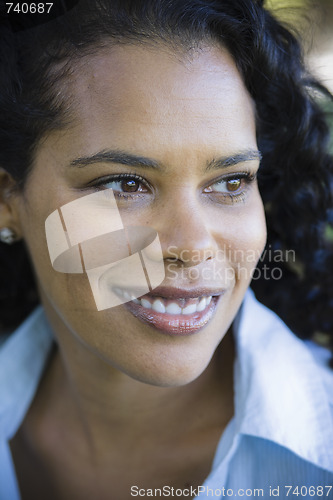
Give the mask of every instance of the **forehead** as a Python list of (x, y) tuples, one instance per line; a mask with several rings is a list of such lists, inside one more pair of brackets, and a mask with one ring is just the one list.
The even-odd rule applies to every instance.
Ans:
[[(70, 79), (66, 81), (65, 92), (71, 95), (74, 118), (74, 127), (70, 147), (77, 145), (82, 155), (113, 146), (138, 153), (146, 153), (149, 148), (152, 155), (158, 156), (160, 149), (164, 147), (175, 150), (181, 146), (190, 150), (201, 145), (206, 145), (227, 153), (243, 147), (253, 146), (255, 137), (254, 106), (231, 56), (225, 49), (215, 46), (205, 46), (186, 53), (174, 52), (163, 46), (133, 46), (104, 47), (96, 55), (84, 57), (75, 68)], [(143, 139), (145, 151), (141, 151)]]

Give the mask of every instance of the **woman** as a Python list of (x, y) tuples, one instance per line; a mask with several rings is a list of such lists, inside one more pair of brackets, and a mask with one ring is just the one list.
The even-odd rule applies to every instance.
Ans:
[(333, 475), (332, 374), (327, 364), (328, 351), (311, 341), (298, 339), (274, 313), (259, 303), (248, 289), (250, 282), (263, 302), (273, 307), (300, 338), (309, 338), (318, 330), (332, 334), (331, 302), (332, 281), (327, 271), (332, 265), (332, 249), (325, 232), (332, 221), (332, 159), (326, 151), (328, 132), (323, 113), (314, 100), (313, 89), (325, 92), (303, 69), (299, 45), (291, 34), (273, 19), (259, 1), (83, 1), (54, 21), (14, 33), (12, 20), (2, 27), (1, 204), (0, 221), (6, 277), (3, 284), (7, 323), (25, 313), (33, 301), (33, 286), (25, 271), (14, 268), (19, 286), (9, 276), (10, 262), (24, 262), (19, 246), (23, 241), (33, 266), (41, 305), (5, 342), (1, 350), (0, 498), (5, 499), (72, 498), (126, 499), (135, 496), (182, 496), (186, 497), (263, 496), (332, 496)]

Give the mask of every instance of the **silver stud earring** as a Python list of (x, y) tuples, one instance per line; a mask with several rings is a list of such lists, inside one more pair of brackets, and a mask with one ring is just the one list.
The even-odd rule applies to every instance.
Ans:
[(17, 241), (17, 236), (15, 232), (11, 229), (6, 227), (0, 230), (0, 241), (9, 245), (11, 245)]

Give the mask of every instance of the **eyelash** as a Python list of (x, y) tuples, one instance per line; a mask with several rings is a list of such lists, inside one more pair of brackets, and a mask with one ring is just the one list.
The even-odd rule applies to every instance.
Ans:
[[(114, 182), (120, 182), (124, 180), (134, 180), (139, 182), (148, 189), (151, 189), (150, 184), (142, 177), (136, 174), (128, 173), (125, 173), (103, 178), (88, 184), (88, 187), (98, 190), (102, 190), (104, 185)], [(220, 177), (210, 182), (204, 189), (206, 189), (216, 184), (233, 180), (245, 181), (246, 187), (256, 180), (257, 176), (257, 173), (247, 172), (238, 172), (240, 173), (235, 173), (222, 177)], [(235, 192), (235, 195), (231, 192), (227, 193), (217, 192), (218, 191), (205, 193), (221, 198), (226, 199), (232, 203), (240, 201), (244, 201), (245, 193), (246, 188), (239, 193)], [(126, 193), (115, 192), (115, 196), (124, 200), (136, 198), (140, 197), (140, 192)]]

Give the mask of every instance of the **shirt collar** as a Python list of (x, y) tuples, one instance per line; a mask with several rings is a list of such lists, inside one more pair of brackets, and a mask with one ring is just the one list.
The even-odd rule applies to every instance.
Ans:
[(1, 347), (0, 354), (0, 438), (10, 439), (14, 436), (26, 414), (37, 389), (42, 373), (53, 343), (53, 336), (42, 309), (38, 307), (6, 341)]
[(279, 317), (256, 300), (253, 293), (250, 289), (246, 295), (234, 329), (237, 357), (235, 364), (235, 432), (264, 438), (275, 442), (289, 449), (296, 454), (319, 467), (333, 472), (333, 421), (326, 390), (318, 368), (308, 347), (288, 329)]

